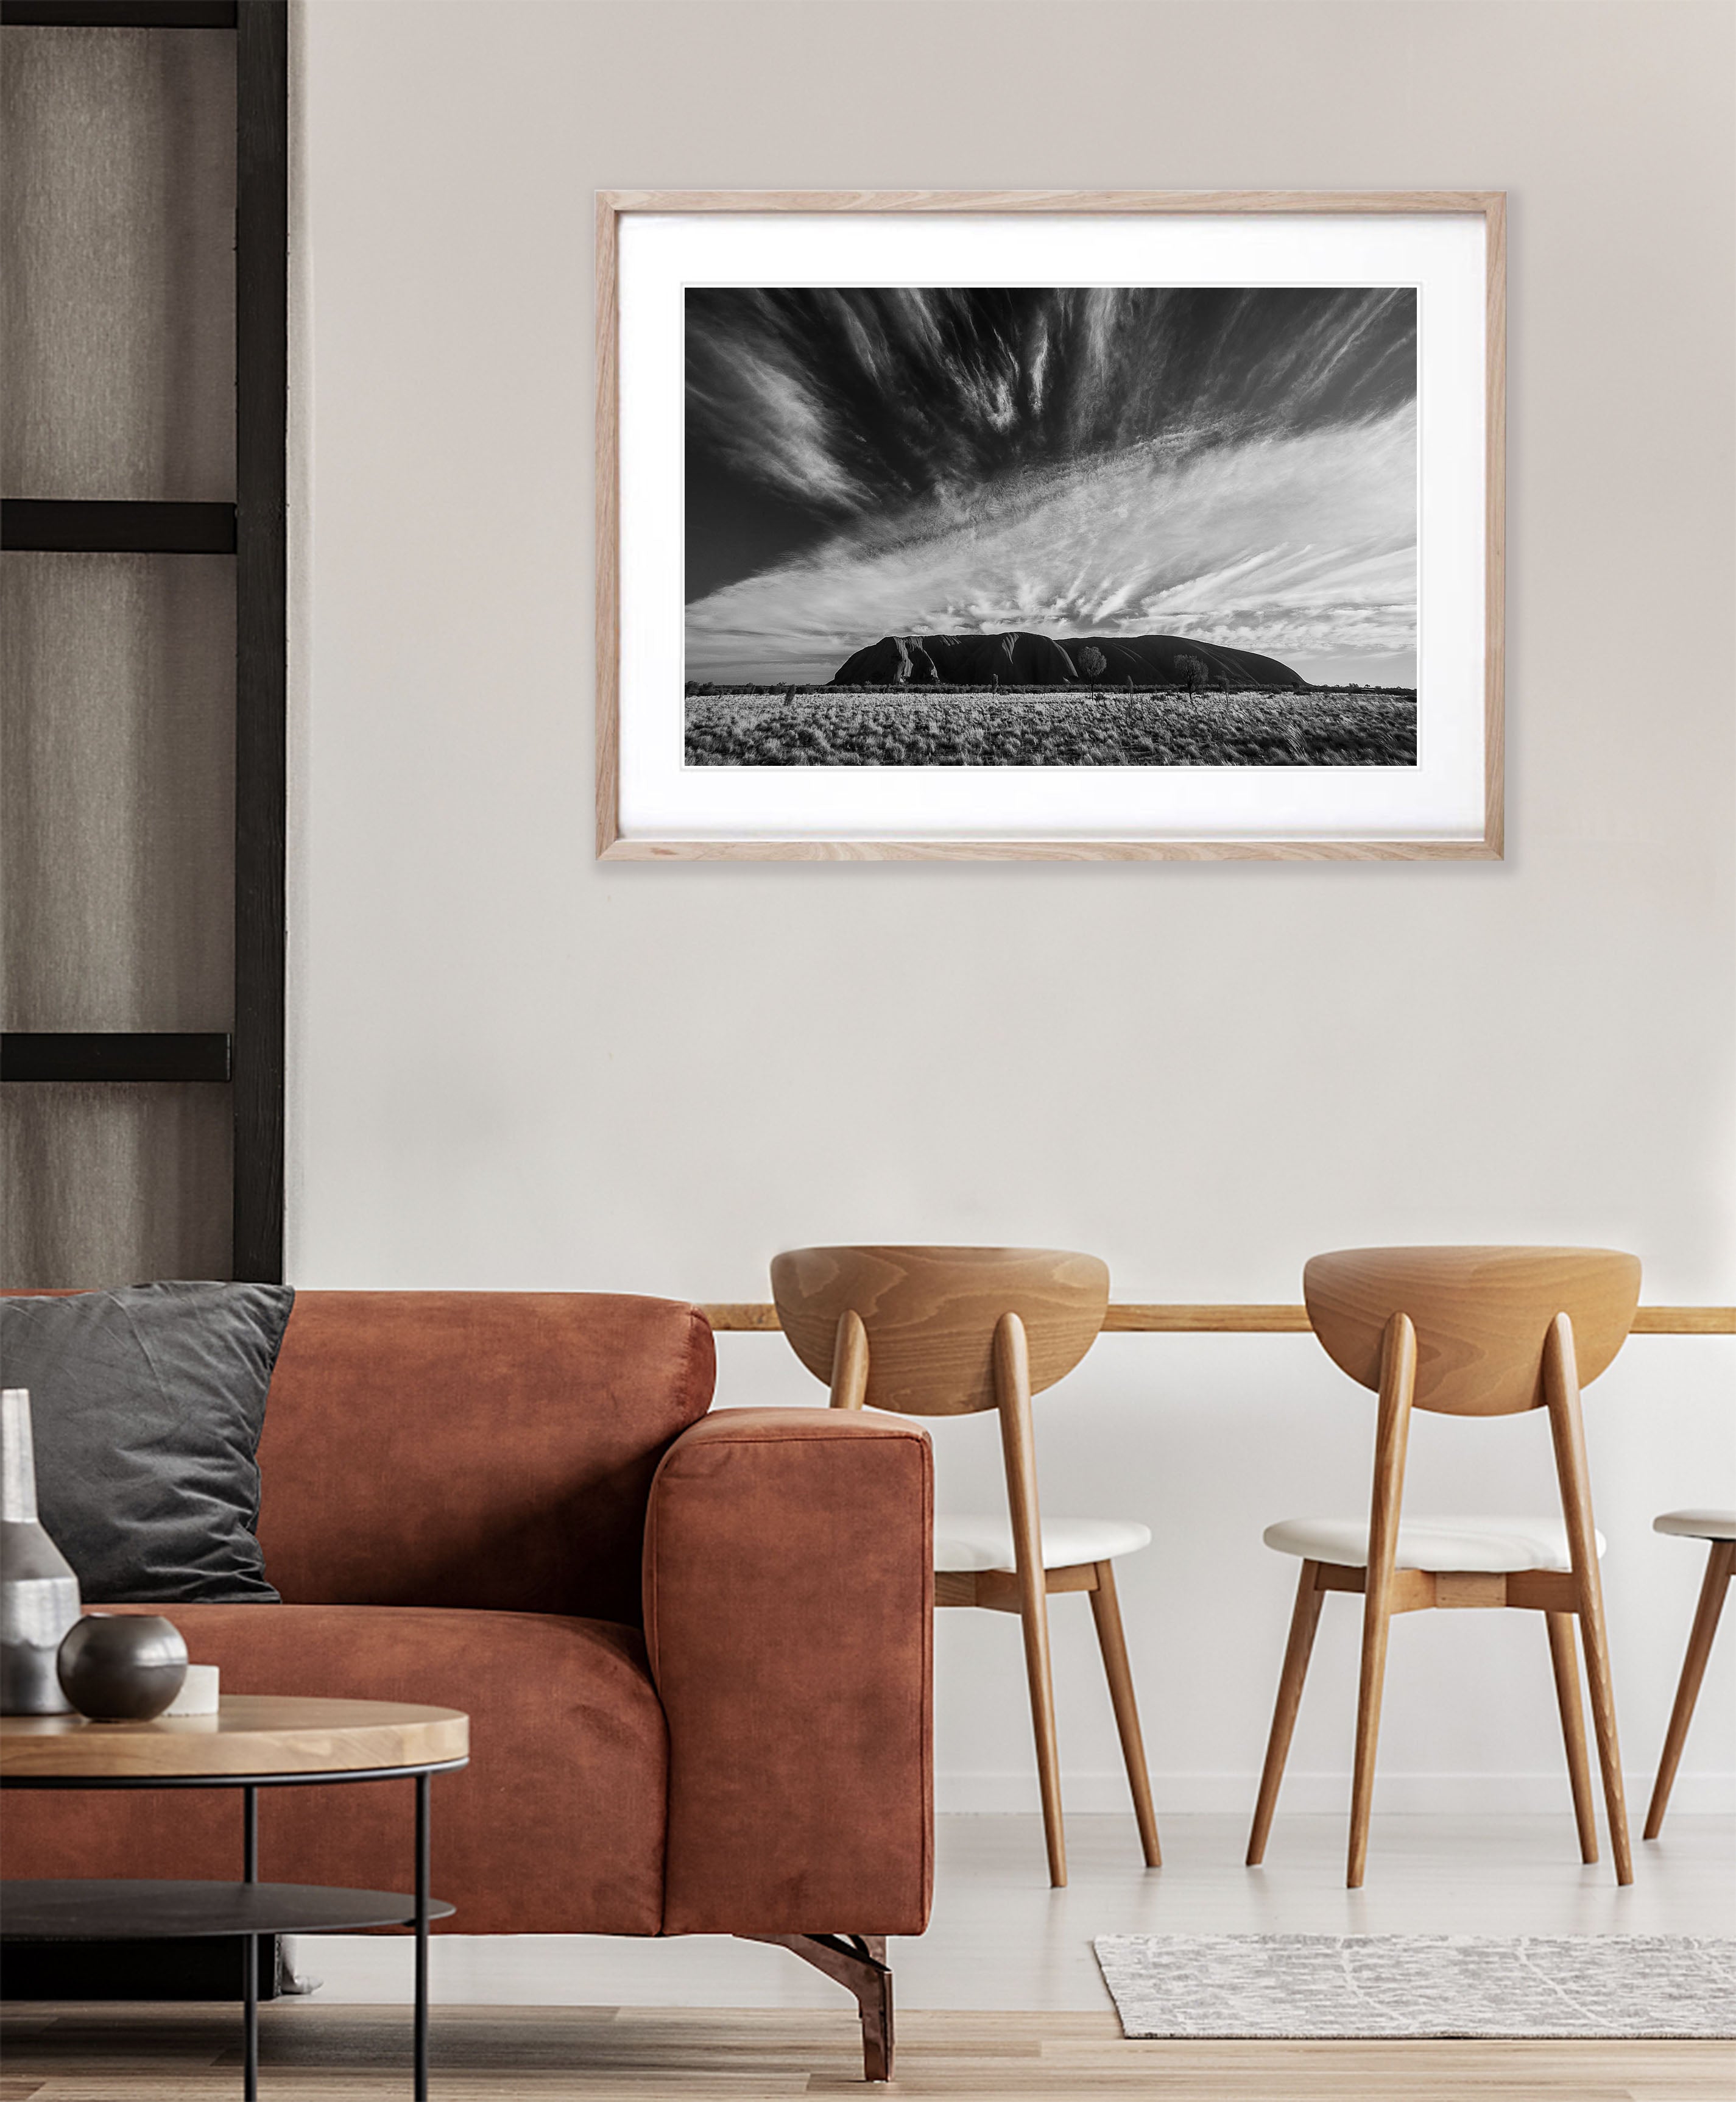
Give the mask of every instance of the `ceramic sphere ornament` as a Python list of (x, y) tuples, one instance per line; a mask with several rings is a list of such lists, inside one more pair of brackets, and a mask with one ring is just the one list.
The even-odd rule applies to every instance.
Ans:
[(106, 1722), (147, 1721), (161, 1714), (175, 1698), (186, 1676), (189, 1656), (180, 1633), (167, 1619), (156, 1616), (122, 1616), (90, 1612), (79, 1620), (60, 1643), (56, 1665), (61, 1688), (74, 1709), (91, 1720)]

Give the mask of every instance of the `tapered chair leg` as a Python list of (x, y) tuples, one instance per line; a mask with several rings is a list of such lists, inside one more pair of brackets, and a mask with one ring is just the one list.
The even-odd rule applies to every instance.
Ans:
[(1642, 1834), (1647, 1841), (1658, 1837), (1736, 1560), (1736, 1541), (1716, 1541), (1712, 1543), (1703, 1584)]
[(1415, 1326), (1402, 1312), (1388, 1320), (1384, 1340), (1368, 1555), (1365, 1574), (1364, 1614), (1346, 1887), (1358, 1889), (1364, 1882), (1409, 1423), (1415, 1379), (1417, 1346)]
[(1599, 1858), (1579, 1670), (1575, 1652), (1572, 1613), (1550, 1612), (1544, 1615), (1570, 1782), (1575, 1819), (1583, 1862), (1591, 1865)]
[(1052, 1887), (1065, 1887), (1067, 1879), (1057, 1736), (1050, 1661), (1045, 1571), (1043, 1558), (1026, 1334), (1017, 1314), (1008, 1312), (997, 1322), (994, 1342), (994, 1362), (1024, 1644)]
[(1610, 1663), (1601, 1600), (1594, 1609), (1580, 1616), (1582, 1639), (1585, 1647), (1587, 1676), (1617, 1882), (1623, 1886), (1632, 1883), (1633, 1874)]
[(1377, 1747), (1390, 1616), (1385, 1598), (1375, 1593), (1372, 1585), (1366, 1599), (1355, 1745), (1347, 1887), (1361, 1888), (1365, 1878)]
[(1028, 1601), (1021, 1611), (1026, 1667), (1051, 1885), (1056, 1889), (1066, 1886), (1067, 1876), (1059, 1755), (1045, 1601), (1039, 1597), (1034, 1608)]
[(1579, 1605), (1588, 1684), (1617, 1882), (1624, 1887), (1632, 1882), (1632, 1869), (1599, 1566), (1596, 1554), (1572, 1324), (1565, 1312), (1551, 1323), (1543, 1351), (1543, 1382)]
[(1318, 1563), (1306, 1560), (1302, 1564), (1247, 1856), (1247, 1866), (1261, 1865), (1291, 1744), (1324, 1594), (1318, 1589)]
[(1089, 1594), (1146, 1866), (1161, 1866), (1161, 1853), (1145, 1753), (1111, 1562), (1096, 1563), (1096, 1589)]

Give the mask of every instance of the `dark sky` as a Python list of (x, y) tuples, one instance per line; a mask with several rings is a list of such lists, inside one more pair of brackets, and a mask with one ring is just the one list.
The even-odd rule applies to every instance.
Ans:
[[(823, 540), (848, 521), (981, 487), (1029, 468), (1056, 465), (1166, 437), (1187, 448), (1363, 419), (1410, 399), (1415, 389), (1415, 295), (1410, 290), (690, 289), (687, 295), (687, 598), (696, 599)], [(793, 382), (790, 404), (778, 401), (780, 378)]]
[(687, 290), (685, 585), (689, 677), (819, 676), (830, 658), (892, 632), (1175, 632), (1340, 667), (1367, 659), (1372, 676), (1399, 677), (1415, 649), (1416, 297), (1413, 289), (894, 288)]

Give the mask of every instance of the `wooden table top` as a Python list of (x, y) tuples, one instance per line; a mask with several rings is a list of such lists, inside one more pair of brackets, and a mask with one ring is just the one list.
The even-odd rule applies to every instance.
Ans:
[[(1112, 1302), (1108, 1307), (1102, 1333), (1308, 1333), (1311, 1328), (1305, 1307), (1300, 1304), (1177, 1304)], [(1641, 1306), (1631, 1332), (1635, 1335), (1736, 1335), (1736, 1306)], [(768, 1302), (715, 1302), (701, 1307), (715, 1330), (722, 1333), (777, 1333), (780, 1326), (775, 1306)]]
[(465, 1758), (468, 1753), (468, 1716), (460, 1710), (391, 1702), (264, 1696), (223, 1696), (217, 1714), (133, 1723), (96, 1723), (73, 1715), (0, 1717), (0, 1779), (86, 1780), (338, 1772), (428, 1766)]

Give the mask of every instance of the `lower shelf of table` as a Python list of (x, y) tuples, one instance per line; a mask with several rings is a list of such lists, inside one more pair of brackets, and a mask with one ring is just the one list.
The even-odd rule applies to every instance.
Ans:
[[(126, 1940), (328, 1932), (415, 1923), (416, 1900), (402, 1893), (288, 1883), (81, 1879), (14, 1880), (0, 1884), (0, 1936), (8, 1940)], [(431, 1899), (427, 1908), (430, 1920), (452, 1915), (452, 1905)]]

